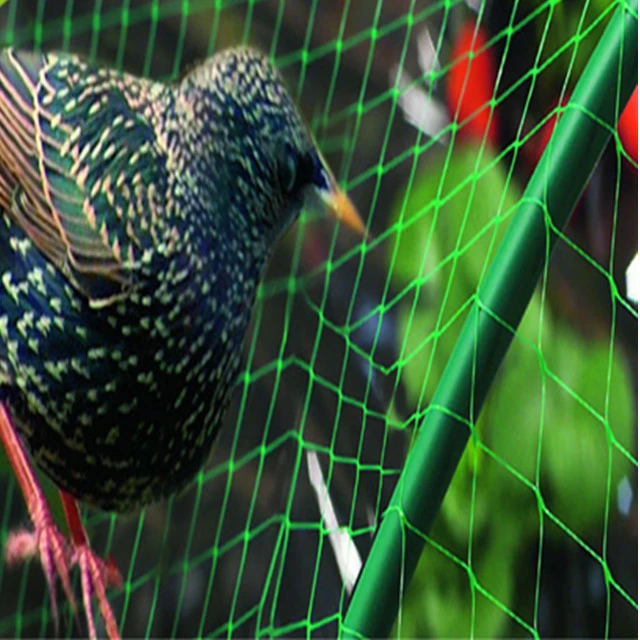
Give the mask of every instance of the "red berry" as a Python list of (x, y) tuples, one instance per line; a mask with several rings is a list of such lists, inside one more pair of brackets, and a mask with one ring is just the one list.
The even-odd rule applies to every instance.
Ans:
[(452, 118), (461, 125), (459, 132), (463, 137), (481, 141), (486, 138), (490, 144), (496, 145), (498, 136), (496, 116), (492, 115), (490, 103), (496, 84), (496, 68), (493, 52), (486, 47), (487, 39), (481, 26), (471, 21), (465, 23), (455, 39), (451, 57), (453, 64), (446, 78), (446, 100)]
[(618, 125), (618, 132), (623, 148), (630, 157), (637, 165), (638, 161), (638, 88), (637, 86), (625, 108), (620, 118)]

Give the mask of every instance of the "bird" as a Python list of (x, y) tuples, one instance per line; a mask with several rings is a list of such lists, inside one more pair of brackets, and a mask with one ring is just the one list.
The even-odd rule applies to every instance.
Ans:
[[(71, 53), (0, 50), (0, 435), (26, 501), (33, 529), (12, 532), (6, 546), (6, 557), (14, 563), (35, 555), (42, 563), (56, 620), (55, 581), (59, 578), (76, 617), (77, 610), (69, 579), (71, 566), (79, 565), (88, 635), (97, 636), (90, 603), (95, 595), (109, 637), (118, 637), (118, 628), (105, 593), (123, 582), (112, 558), (102, 559), (91, 548), (79, 515), (78, 502), (124, 514), (183, 490), (205, 464), (221, 426), (240, 367), (243, 342), (259, 283), (279, 238), (297, 220), (305, 203), (321, 203), (341, 222), (365, 238), (365, 226), (347, 194), (341, 190), (273, 61), (256, 48), (236, 47), (215, 53), (170, 83), (135, 76)], [(56, 525), (33, 471), (32, 461), (58, 486), (72, 539), (67, 540)]]

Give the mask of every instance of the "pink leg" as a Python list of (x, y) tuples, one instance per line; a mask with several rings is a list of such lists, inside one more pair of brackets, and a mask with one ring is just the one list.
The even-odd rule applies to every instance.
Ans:
[(77, 606), (69, 580), (69, 569), (76, 561), (81, 568), (83, 598), (89, 629), (89, 636), (96, 637), (91, 605), (91, 596), (96, 593), (109, 638), (119, 637), (117, 625), (108, 603), (105, 591), (107, 586), (121, 586), (122, 579), (112, 559), (105, 563), (91, 551), (75, 500), (61, 491), (65, 513), (71, 534), (72, 542), (71, 546), (54, 523), (45, 498), (29, 462), (27, 455), (13, 426), (6, 408), (0, 402), (0, 436), (26, 502), (27, 508), (35, 531), (21, 530), (10, 534), (6, 547), (7, 563), (12, 564), (37, 555), (41, 562), (49, 587), (49, 591), (56, 627), (58, 623), (58, 613), (55, 592), (55, 582), (56, 574), (60, 579), (65, 593), (77, 620)]
[(81, 573), (83, 600), (88, 622), (89, 636), (95, 639), (96, 635), (91, 606), (92, 596), (95, 595), (98, 601), (101, 615), (104, 620), (108, 637), (114, 639), (119, 637), (118, 627), (106, 596), (106, 586), (121, 588), (123, 583), (121, 575), (112, 557), (105, 561), (99, 557), (91, 550), (75, 499), (61, 489), (60, 493), (66, 518), (68, 524), (74, 551), (72, 561), (78, 563)]

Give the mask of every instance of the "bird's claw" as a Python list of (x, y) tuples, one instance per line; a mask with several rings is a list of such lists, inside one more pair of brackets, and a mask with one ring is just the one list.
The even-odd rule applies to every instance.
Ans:
[(55, 593), (55, 580), (57, 575), (61, 582), (77, 623), (79, 623), (77, 605), (71, 586), (68, 570), (76, 563), (80, 567), (83, 599), (90, 639), (97, 636), (92, 610), (92, 597), (96, 597), (108, 637), (114, 639), (119, 637), (118, 627), (106, 596), (106, 588), (111, 587), (122, 588), (123, 579), (112, 558), (104, 560), (94, 553), (88, 545), (72, 546), (49, 517), (45, 515), (35, 525), (34, 531), (21, 530), (11, 533), (7, 541), (5, 554), (8, 564), (15, 564), (38, 555), (43, 568), (48, 584), (54, 619), (58, 631), (58, 612)]
[(51, 519), (48, 514), (44, 514), (34, 525), (34, 532), (23, 529), (10, 534), (7, 541), (5, 551), (6, 560), (9, 565), (16, 564), (29, 559), (37, 555), (41, 563), (47, 581), (55, 624), (58, 631), (58, 613), (55, 590), (55, 580), (57, 575), (62, 583), (63, 589), (72, 609), (76, 621), (78, 621), (77, 607), (71, 586), (69, 575), (69, 569), (72, 564), (72, 555), (70, 545), (65, 537)]
[(97, 637), (92, 610), (92, 599), (94, 595), (98, 601), (100, 612), (106, 627), (107, 637), (112, 638), (119, 638), (118, 626), (107, 599), (106, 594), (106, 587), (122, 588), (123, 578), (111, 557), (106, 561), (94, 553), (88, 545), (83, 545), (75, 548), (72, 560), (80, 567), (84, 607), (86, 612), (89, 635), (92, 639)]
[(78, 610), (69, 579), (69, 570), (76, 562), (81, 569), (83, 597), (90, 636), (95, 638), (96, 634), (91, 605), (91, 598), (95, 594), (98, 600), (100, 611), (110, 638), (119, 638), (118, 628), (106, 597), (106, 586), (122, 586), (122, 578), (112, 558), (105, 562), (93, 553), (89, 546), (86, 534), (82, 524), (77, 504), (73, 497), (61, 490), (60, 494), (72, 542), (68, 542), (55, 524), (42, 491), (5, 406), (0, 402), (0, 441), (4, 446), (25, 499), (30, 518), (35, 529), (31, 532), (23, 529), (9, 535), (6, 547), (6, 559), (10, 565), (37, 556), (42, 564), (47, 581), (57, 632), (58, 628), (58, 614), (55, 587), (56, 574), (60, 579), (67, 598), (79, 627)]

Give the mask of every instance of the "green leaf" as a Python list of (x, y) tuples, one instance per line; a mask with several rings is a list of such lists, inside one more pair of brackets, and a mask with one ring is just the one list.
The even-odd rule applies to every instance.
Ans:
[[(468, 549), (469, 531), (483, 532), (489, 524), (490, 520), (497, 517), (496, 508), (493, 500), (494, 496), (487, 485), (487, 475), (478, 472), (482, 453), (470, 443), (466, 449), (466, 454), (462, 459), (455, 472), (448, 490), (437, 523), (441, 528), (443, 524), (446, 528), (446, 539), (456, 543), (461, 551)], [(473, 466), (474, 453), (478, 457), (476, 467)], [(473, 486), (475, 474), (475, 492)]]
[(424, 406), (431, 396), (458, 336), (479, 282), (480, 276), (498, 245), (519, 195), (495, 155), (489, 151), (482, 153), (475, 146), (460, 146), (454, 148), (449, 158), (443, 153), (418, 175), (406, 199), (401, 197), (394, 208), (393, 218), (398, 232), (386, 247), (393, 278), (397, 286), (406, 288), (400, 320), (400, 353), (404, 378), (411, 401)]
[(392, 218), (397, 230), (395, 238), (386, 246), (393, 275), (398, 284), (412, 284), (419, 280), (421, 286), (430, 286), (436, 298), (441, 299), (449, 280), (463, 279), (461, 285), (468, 297), (476, 290), (481, 272), (491, 258), (505, 231), (508, 215), (512, 213), (520, 195), (495, 154), (487, 149), (483, 153), (474, 145), (455, 146), (449, 157), (444, 153), (436, 157), (416, 178), (405, 204), (404, 189), (393, 210)]
[(625, 474), (634, 472), (635, 466), (620, 450), (630, 452), (633, 445), (633, 398), (631, 384), (622, 354), (617, 348), (612, 350), (608, 340), (592, 341), (583, 340), (563, 324), (559, 324), (545, 345), (544, 352), (548, 357), (549, 377), (543, 436), (542, 470), (550, 491), (545, 496), (548, 506), (561, 521), (576, 533), (584, 535), (598, 531), (604, 526), (607, 496), (614, 497), (619, 482)]
[(492, 526), (480, 536), (475, 538), (469, 566), (465, 566), (468, 558), (461, 558), (459, 563), (428, 544), (419, 563), (403, 609), (401, 632), (402, 637), (498, 637), (506, 632), (510, 618), (504, 609), (512, 606), (515, 588), (515, 574), (513, 569), (521, 543), (517, 521), (506, 519), (492, 519)]
[(535, 293), (501, 368), (497, 379), (485, 404), (483, 414), (489, 424), (488, 446), (509, 469), (508, 479), (500, 486), (501, 495), (514, 497), (514, 507), (519, 504), (523, 492), (531, 491), (523, 479), (535, 484), (538, 453), (541, 440), (544, 374), (540, 350), (536, 345), (541, 318), (539, 293)]

